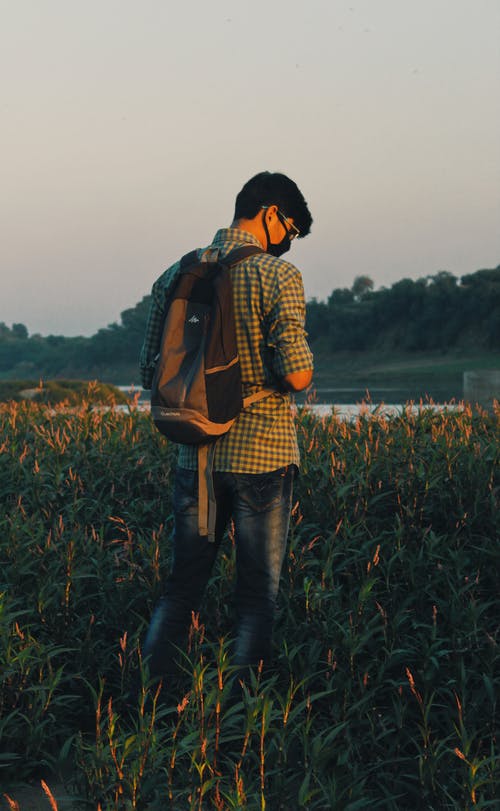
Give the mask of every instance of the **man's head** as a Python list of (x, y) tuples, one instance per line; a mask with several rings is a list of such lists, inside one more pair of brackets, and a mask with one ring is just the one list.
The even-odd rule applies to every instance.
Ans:
[[(245, 184), (236, 199), (234, 220), (253, 232), (264, 243), (265, 238), (267, 250), (277, 256), (289, 249), (291, 240), (295, 237), (302, 238), (310, 232), (312, 218), (305, 200), (297, 185), (284, 174), (265, 171), (256, 175)], [(256, 232), (263, 230), (263, 236)], [(250, 223), (256, 227), (249, 228)]]

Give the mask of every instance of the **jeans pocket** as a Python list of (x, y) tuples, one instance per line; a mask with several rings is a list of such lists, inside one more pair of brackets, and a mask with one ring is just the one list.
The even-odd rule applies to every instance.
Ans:
[(238, 495), (242, 503), (249, 507), (252, 511), (259, 512), (269, 511), (278, 506), (283, 500), (285, 493), (285, 488), (288, 492), (289, 472), (289, 467), (284, 467), (275, 471), (257, 474), (236, 474)]
[(174, 494), (174, 511), (178, 513), (188, 512), (198, 505), (198, 476), (197, 471), (188, 470), (184, 468), (177, 468), (175, 475)]

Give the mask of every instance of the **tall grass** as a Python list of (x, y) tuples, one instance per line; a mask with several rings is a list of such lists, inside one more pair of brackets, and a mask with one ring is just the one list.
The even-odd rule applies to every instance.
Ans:
[(474, 412), (362, 417), (352, 424), (299, 412), (297, 423), (304, 465), (296, 489), (289, 548), (283, 575), (275, 637), (275, 667), (272, 674), (257, 673), (237, 704), (230, 702), (233, 541), (230, 532), (199, 616), (194, 616), (182, 677), (167, 699), (147, 689), (147, 671), (135, 709), (124, 701), (135, 672), (141, 671), (140, 640), (168, 566), (174, 448), (163, 441), (143, 413), (98, 413), (86, 405), (75, 411), (20, 402), (1, 406), (0, 473), (1, 514), (0, 557), (0, 786), (22, 776), (49, 779), (60, 771), (70, 775), (72, 791), (91, 809), (343, 809), (493, 809), (498, 798), (499, 584), (499, 418)]

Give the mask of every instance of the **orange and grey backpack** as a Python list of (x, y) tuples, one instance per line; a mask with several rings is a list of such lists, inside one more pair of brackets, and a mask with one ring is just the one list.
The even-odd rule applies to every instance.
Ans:
[(263, 389), (243, 399), (240, 362), (237, 347), (232, 288), (229, 268), (263, 249), (249, 245), (231, 251), (223, 260), (218, 258), (200, 259), (196, 250), (187, 254), (181, 259), (179, 272), (167, 295), (160, 351), (156, 362), (151, 394), (151, 412), (155, 425), (162, 434), (173, 442), (198, 446), (199, 533), (214, 541), (216, 511), (212, 472), (216, 440), (228, 431), (243, 408), (273, 393), (273, 389)]

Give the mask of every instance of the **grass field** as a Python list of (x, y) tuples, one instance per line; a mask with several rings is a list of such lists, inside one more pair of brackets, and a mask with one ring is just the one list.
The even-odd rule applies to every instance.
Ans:
[(161, 439), (145, 414), (53, 409), (29, 402), (0, 405), (0, 522), (0, 794), (5, 808), (29, 811), (20, 782), (46, 783), (46, 807), (69, 808), (61, 794), (73, 794), (72, 806), (103, 811), (114, 809), (339, 809), (497, 809), (499, 790), (498, 740), (500, 535), (499, 416), (473, 412), (363, 417), (349, 425), (333, 417), (319, 420), (302, 410), (296, 419), (304, 466), (297, 485), (288, 553), (283, 573), (275, 640), (275, 670), (264, 678), (258, 671), (239, 705), (229, 703), (234, 545), (229, 535), (199, 617), (194, 618), (176, 699), (143, 701), (130, 713), (124, 698), (140, 662), (140, 640), (169, 563), (169, 536), (172, 528), (171, 485), (176, 450)]

